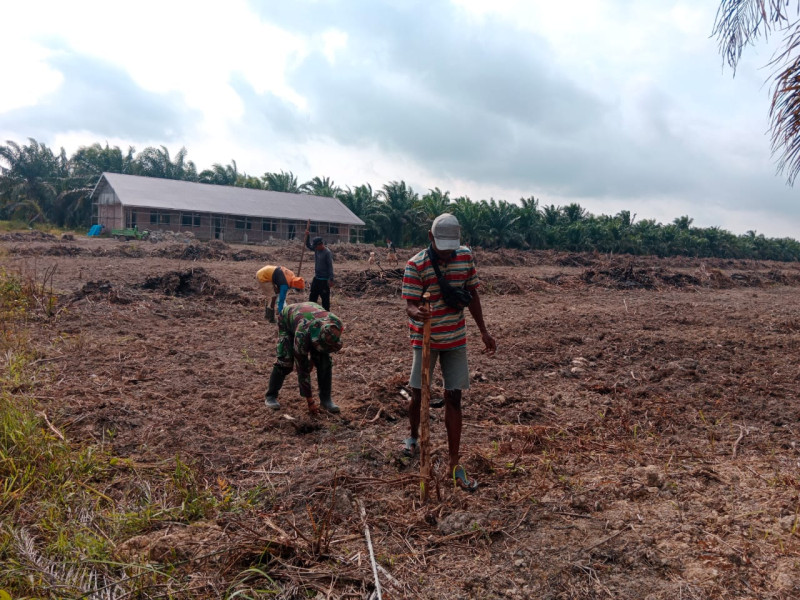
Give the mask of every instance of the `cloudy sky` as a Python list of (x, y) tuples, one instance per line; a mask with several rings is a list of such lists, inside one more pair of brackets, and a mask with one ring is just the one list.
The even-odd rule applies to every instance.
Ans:
[(0, 35), (4, 41), (0, 101), (0, 139), (26, 143), (29, 137), (70, 154), (81, 146), (99, 142), (122, 147), (166, 146), (173, 155), (184, 146), (199, 170), (235, 160), (240, 171), (259, 176), (265, 172), (292, 171), (301, 183), (315, 176), (329, 177), (342, 187), (369, 183), (377, 190), (390, 181), (403, 180), (421, 194), (435, 187), (476, 200), (537, 197), (542, 205), (578, 202), (593, 214), (615, 214), (622, 209), (664, 223), (688, 214), (698, 226), (720, 226), (739, 235), (751, 229), (770, 237), (800, 237), (800, 189), (787, 186), (770, 152), (768, 129), (770, 59), (779, 39), (748, 49), (736, 73), (723, 66), (712, 31), (719, 0), (571, 0), (317, 0), (213, 1), (62, 2), (0, 0)]

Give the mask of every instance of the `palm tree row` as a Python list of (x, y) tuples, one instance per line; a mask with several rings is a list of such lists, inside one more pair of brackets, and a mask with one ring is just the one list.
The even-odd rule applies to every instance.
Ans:
[(518, 203), (492, 199), (475, 202), (466, 197), (450, 198), (449, 192), (434, 188), (421, 196), (403, 181), (392, 181), (376, 191), (369, 184), (340, 188), (328, 177), (316, 177), (300, 185), (293, 172), (267, 172), (258, 177), (239, 172), (235, 160), (229, 165), (215, 164), (199, 173), (184, 147), (172, 158), (166, 147), (148, 147), (137, 155), (131, 146), (125, 153), (118, 147), (95, 145), (80, 148), (69, 159), (63, 149), (57, 154), (44, 144), (30, 138), (26, 146), (10, 141), (0, 148), (0, 219), (14, 218), (72, 227), (89, 226), (91, 221), (90, 194), (102, 172), (113, 172), (294, 193), (303, 193), (337, 198), (365, 222), (364, 242), (381, 243), (390, 238), (397, 246), (419, 246), (427, 243), (427, 233), (434, 218), (445, 211), (455, 214), (461, 223), (463, 244), (490, 248), (548, 249), (579, 252), (589, 251), (646, 255), (767, 259), (787, 261), (800, 260), (800, 243), (790, 238), (767, 238), (752, 231), (738, 236), (717, 227), (693, 228), (691, 218), (683, 215), (666, 226), (651, 220), (636, 221), (636, 216), (625, 210), (613, 216), (590, 214), (578, 204), (541, 206), (535, 197), (521, 198)]

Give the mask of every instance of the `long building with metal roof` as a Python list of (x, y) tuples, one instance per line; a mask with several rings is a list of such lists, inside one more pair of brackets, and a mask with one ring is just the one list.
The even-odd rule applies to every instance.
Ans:
[(322, 236), (327, 243), (361, 241), (365, 223), (336, 198), (279, 192), (103, 172), (92, 193), (94, 221), (109, 230), (136, 227), (141, 230), (166, 230), (178, 232), (191, 231), (196, 238), (203, 240), (218, 239), (231, 242), (258, 242), (273, 239), (292, 239), (302, 236), (309, 221), (312, 234)]

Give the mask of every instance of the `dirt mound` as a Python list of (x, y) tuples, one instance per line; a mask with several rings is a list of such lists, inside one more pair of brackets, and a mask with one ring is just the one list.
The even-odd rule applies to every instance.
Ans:
[(271, 259), (267, 253), (260, 253), (247, 249), (245, 249), (232, 253), (230, 257), (233, 261), (246, 261), (251, 260), (270, 261)]
[(73, 245), (57, 244), (46, 249), (43, 254), (47, 256), (77, 256), (85, 253), (84, 249)]
[(112, 257), (127, 258), (143, 258), (148, 256), (148, 252), (141, 244), (121, 244), (106, 251), (98, 249), (101, 253), (100, 255)]
[(147, 277), (141, 288), (159, 291), (166, 295), (173, 296), (180, 296), (203, 295), (213, 296), (223, 290), (220, 282), (201, 268), (196, 268), (183, 271), (173, 271), (161, 276)]
[(368, 270), (344, 273), (337, 278), (337, 288), (346, 295), (354, 297), (384, 297), (388, 295), (400, 295), (402, 283), (403, 269), (397, 268), (384, 270)]
[(211, 300), (225, 300), (234, 304), (252, 305), (261, 302), (257, 297), (240, 293), (220, 283), (220, 281), (202, 268), (194, 268), (181, 271), (172, 271), (160, 276), (150, 276), (140, 285), (144, 289), (158, 291), (168, 296), (185, 297), (197, 296), (207, 298)]
[(118, 304), (129, 304), (133, 301), (133, 297), (128, 293), (114, 287), (110, 281), (105, 280), (87, 282), (81, 289), (73, 294), (70, 300), (70, 303), (76, 302), (83, 299), (90, 299), (94, 301), (103, 300)]
[(372, 245), (354, 244), (336, 244), (330, 247), (334, 256), (334, 260), (367, 260), (371, 251), (376, 252), (376, 255), (383, 256), (386, 250)]
[(555, 260), (556, 264), (563, 266), (576, 266), (583, 267), (595, 265), (598, 261), (596, 257), (590, 254), (582, 254), (574, 253), (559, 257)]
[(480, 290), (481, 294), (492, 295), (512, 295), (523, 294), (527, 291), (529, 291), (521, 281), (513, 277), (487, 273), (481, 277), (481, 286)]
[(196, 239), (193, 233), (189, 231), (185, 231), (179, 232), (154, 230), (149, 232), (146, 239), (153, 243), (161, 242), (184, 243), (192, 243)]
[(155, 257), (176, 259), (183, 260), (220, 260), (227, 257), (227, 249), (220, 249), (216, 244), (208, 243), (193, 243), (188, 245), (178, 244), (171, 244), (163, 248), (159, 248), (151, 252), (151, 256)]
[(56, 236), (51, 234), (35, 230), (27, 232), (16, 232), (0, 235), (0, 241), (28, 242), (57, 240)]

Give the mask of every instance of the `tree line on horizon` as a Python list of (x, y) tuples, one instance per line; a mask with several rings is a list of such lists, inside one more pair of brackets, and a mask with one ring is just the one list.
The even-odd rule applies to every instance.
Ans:
[(464, 196), (456, 198), (436, 187), (421, 195), (401, 181), (391, 181), (376, 191), (369, 184), (340, 188), (329, 177), (315, 177), (301, 185), (292, 171), (266, 172), (259, 177), (239, 172), (235, 160), (228, 165), (216, 164), (199, 172), (183, 147), (173, 158), (166, 147), (148, 147), (138, 154), (132, 146), (126, 151), (98, 143), (80, 148), (69, 158), (63, 148), (58, 154), (30, 137), (27, 145), (9, 141), (0, 147), (0, 220), (23, 220), (29, 224), (47, 223), (62, 227), (90, 227), (92, 218), (91, 193), (102, 172), (109, 172), (337, 198), (365, 223), (364, 242), (382, 244), (389, 238), (399, 247), (425, 245), (431, 221), (442, 212), (453, 212), (462, 226), (462, 242), (471, 246), (581, 252), (591, 251), (639, 255), (709, 257), (790, 261), (800, 260), (800, 242), (790, 238), (768, 238), (751, 230), (739, 236), (718, 227), (695, 227), (690, 216), (679, 216), (666, 226), (651, 219), (636, 220), (636, 215), (625, 209), (613, 216), (592, 214), (575, 202), (565, 206), (541, 205), (536, 197), (521, 198), (518, 203), (495, 199), (476, 201)]

